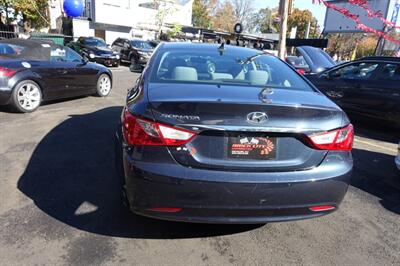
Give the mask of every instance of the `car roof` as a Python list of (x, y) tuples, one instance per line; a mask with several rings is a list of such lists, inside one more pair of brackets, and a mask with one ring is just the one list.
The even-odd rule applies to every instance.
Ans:
[(370, 57), (366, 57), (358, 59), (357, 61), (368, 60), (385, 61), (400, 62), (400, 57), (381, 56), (368, 56)]
[(25, 48), (20, 54), (16, 55), (12, 55), (9, 57), (14, 57), (15, 59), (28, 60), (50, 60), (51, 53), (51, 49), (54, 48), (65, 49), (65, 46), (60, 45), (56, 44), (52, 44), (47, 42), (43, 42), (42, 40), (38, 39), (8, 39), (6, 40), (0, 40), (0, 44), (4, 44), (15, 45), (20, 46)]
[[(209, 51), (217, 49), (222, 45), (220, 44), (199, 43), (178, 42), (162, 42), (161, 44), (161, 48), (166, 49), (172, 49), (187, 50), (198, 49), (205, 50)], [(227, 45), (225, 44), (224, 48), (230, 50), (234, 52), (244, 51), (251, 52), (262, 52), (257, 50), (249, 48), (236, 46), (232, 45)]]

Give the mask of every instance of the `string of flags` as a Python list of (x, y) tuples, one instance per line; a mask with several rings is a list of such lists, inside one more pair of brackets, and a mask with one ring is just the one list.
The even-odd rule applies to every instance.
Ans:
[[(396, 44), (400, 45), (400, 40), (395, 38), (387, 33), (386, 32), (369, 27), (361, 22), (361, 20), (358, 15), (353, 13), (346, 9), (338, 6), (332, 3), (325, 0), (312, 0), (314, 4), (324, 4), (326, 7), (336, 11), (342, 14), (348, 18), (354, 21), (359, 29), (365, 32), (374, 34), (385, 39), (386, 40)], [(348, 0), (349, 3), (360, 7), (367, 12), (368, 16), (372, 19), (373, 18), (377, 18), (381, 20), (387, 27), (393, 28), (400, 29), (400, 26), (396, 26), (394, 22), (388, 21), (380, 11), (373, 11), (369, 6), (367, 0)]]

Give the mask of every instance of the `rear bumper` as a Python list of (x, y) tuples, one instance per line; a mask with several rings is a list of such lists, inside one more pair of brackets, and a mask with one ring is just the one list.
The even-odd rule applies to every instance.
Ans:
[[(132, 211), (138, 214), (154, 218), (178, 221), (209, 223), (263, 223), (267, 222), (296, 220), (317, 217), (335, 211), (313, 212), (307, 208), (314, 206), (327, 205), (338, 207), (344, 197), (348, 187), (352, 170), (352, 159), (350, 153), (334, 154), (329, 155), (320, 166), (310, 170), (294, 172), (278, 172), (264, 173), (215, 171), (200, 169), (193, 169), (174, 164), (139, 162), (134, 160), (128, 153), (124, 152), (125, 187)], [(174, 213), (156, 212), (149, 209), (162, 207), (183, 208), (178, 212)]]

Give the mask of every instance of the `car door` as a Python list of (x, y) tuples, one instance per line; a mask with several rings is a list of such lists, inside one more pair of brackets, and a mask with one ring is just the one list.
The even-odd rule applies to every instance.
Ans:
[(81, 56), (71, 49), (67, 47), (64, 48), (66, 52), (64, 61), (65, 71), (66, 69), (65, 77), (68, 81), (66, 87), (68, 95), (71, 96), (85, 95), (86, 94), (91, 93), (95, 90), (97, 82), (97, 76), (98, 70), (89, 64), (85, 62)]
[(377, 62), (367, 62), (359, 61), (344, 65), (327, 72), (327, 79), (330, 80), (330, 86), (325, 91), (326, 95), (336, 102), (340, 106), (347, 111), (360, 113), (365, 112), (366, 104), (370, 98), (364, 94), (369, 88), (370, 82), (375, 76), (376, 71), (379, 65)]
[(42, 77), (42, 81), (45, 88), (43, 92), (43, 100), (50, 100), (62, 98), (66, 97), (68, 94), (67, 88), (69, 83), (67, 67), (65, 63), (65, 50), (61, 46), (53, 45), (51, 46), (50, 61), (39, 61), (32, 65), (32, 68)]
[(372, 116), (390, 121), (392, 121), (398, 125), (400, 125), (400, 63), (392, 62), (394, 63), (383, 63), (380, 68), (380, 70), (376, 77), (376, 79), (371, 81), (368, 87), (369, 89), (364, 92), (365, 98), (369, 98), (364, 102), (369, 105), (366, 106), (367, 112)]
[(123, 60), (128, 61), (130, 61), (131, 48), (131, 44), (129, 40), (125, 40), (125, 38), (122, 43), (122, 46), (121, 55), (123, 59)]

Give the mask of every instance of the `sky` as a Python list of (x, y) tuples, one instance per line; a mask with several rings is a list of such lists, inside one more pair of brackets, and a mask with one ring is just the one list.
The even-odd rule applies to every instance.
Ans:
[[(311, 11), (318, 21), (319, 25), (323, 28), (326, 10), (325, 6), (318, 4), (314, 4), (313, 5), (312, 0), (294, 0), (294, 7), (304, 10), (306, 9)], [(279, 4), (279, 0), (254, 0), (254, 6), (258, 9), (265, 8), (267, 7), (272, 8), (277, 7)]]

